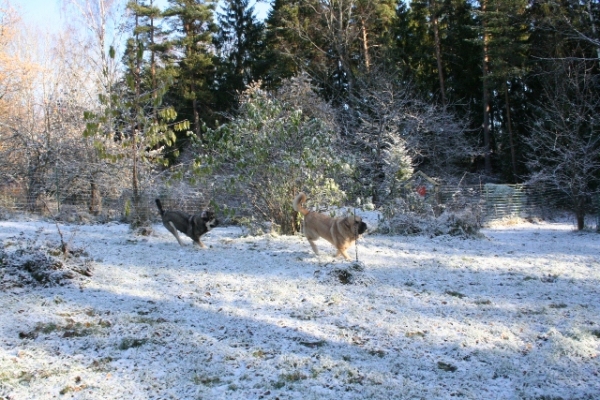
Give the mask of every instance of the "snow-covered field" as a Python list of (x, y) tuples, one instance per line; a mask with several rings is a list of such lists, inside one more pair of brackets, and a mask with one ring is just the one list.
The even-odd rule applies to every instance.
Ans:
[[(303, 399), (600, 399), (600, 234), (574, 231), (572, 224), (522, 224), (483, 229), (483, 238), (366, 236), (349, 252), (363, 263), (364, 271), (353, 269), (355, 264), (332, 259), (333, 247), (321, 240), (322, 257), (316, 257), (303, 237), (245, 236), (239, 227), (216, 228), (202, 239), (209, 249), (194, 248), (189, 238), (182, 249), (162, 225), (155, 225), (151, 236), (134, 236), (125, 225), (60, 225), (64, 238), (93, 258), (93, 276), (77, 278), (62, 287), (6, 286), (0, 290), (0, 399)], [(6, 253), (25, 238), (55, 248), (60, 238), (55, 225), (47, 221), (0, 221), (0, 242)], [(335, 272), (347, 268), (354, 283), (343, 284)]]

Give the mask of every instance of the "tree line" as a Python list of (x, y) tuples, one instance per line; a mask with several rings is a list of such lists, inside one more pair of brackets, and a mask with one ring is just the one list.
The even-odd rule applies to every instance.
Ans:
[(69, 179), (91, 187), (93, 200), (114, 181), (131, 189), (136, 204), (141, 187), (162, 173), (192, 177), (236, 176), (235, 184), (251, 192), (255, 209), (265, 216), (276, 214), (294, 230), (287, 207), (269, 201), (281, 197), (281, 202), (310, 181), (313, 189), (330, 187), (328, 196), (369, 197), (378, 205), (397, 197), (398, 186), (417, 169), (448, 183), (474, 178), (484, 182), (534, 183), (560, 189), (583, 229), (584, 218), (600, 191), (600, 123), (599, 119), (600, 1), (592, 0), (274, 0), (265, 19), (259, 19), (250, 0), (169, 0), (159, 8), (155, 0), (63, 0), (63, 6), (80, 29), (60, 34), (44, 64), (25, 51), (32, 38), (19, 40), (18, 16), (7, 2), (1, 8), (0, 60), (1, 164), (4, 185), (12, 179), (26, 182), (32, 208), (47, 188), (39, 189), (52, 179)]

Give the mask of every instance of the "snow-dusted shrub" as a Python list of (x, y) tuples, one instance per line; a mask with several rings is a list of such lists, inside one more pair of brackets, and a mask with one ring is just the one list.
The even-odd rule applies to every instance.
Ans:
[(432, 227), (434, 236), (442, 235), (463, 236), (477, 236), (481, 227), (480, 216), (472, 210), (466, 209), (467, 210), (445, 212), (435, 219), (435, 225)]
[(301, 190), (307, 191), (313, 201), (319, 204), (339, 204), (345, 196), (339, 185), (339, 178), (352, 175), (354, 161), (344, 158), (340, 149), (334, 115), (330, 107), (319, 99), (306, 79), (300, 78), (290, 81), (274, 96), (262, 90), (258, 86), (250, 87), (243, 95), (239, 114), (228, 123), (215, 130), (209, 130), (205, 136), (211, 141), (204, 154), (196, 160), (199, 174), (206, 176), (220, 174), (231, 178), (224, 181), (230, 191), (245, 200), (255, 219), (272, 222), (281, 227), (281, 232), (286, 234), (295, 232), (298, 227), (296, 216), (292, 208), (292, 199)]
[(477, 206), (467, 206), (461, 209), (456, 209), (452, 207), (448, 207), (441, 215), (435, 217), (433, 212), (429, 212), (425, 208), (414, 210), (406, 206), (406, 202), (402, 200), (398, 200), (392, 205), (385, 207), (382, 211), (383, 220), (378, 224), (378, 231), (384, 234), (397, 235), (417, 235), (419, 234), (433, 236), (445, 235), (462, 236), (477, 236), (481, 227), (481, 209)]
[(426, 226), (431, 223), (433, 212), (428, 208), (426, 203), (420, 201), (416, 198), (398, 198), (381, 208), (382, 218), (378, 226), (378, 231), (384, 234), (397, 235), (413, 235), (423, 233)]
[(427, 225), (431, 223), (431, 217), (425, 217), (412, 213), (405, 214), (396, 214), (387, 218), (385, 216), (378, 226), (378, 232), (391, 235), (415, 235), (424, 233)]
[(69, 251), (66, 256), (59, 247), (51, 247), (37, 244), (33, 240), (11, 239), (3, 243), (0, 249), (0, 290), (15, 287), (43, 285), (60, 285), (69, 280), (82, 276), (91, 276), (93, 268), (91, 259), (87, 258), (84, 252), (80, 250)]
[(95, 217), (91, 215), (86, 211), (82, 210), (78, 207), (74, 205), (63, 205), (58, 213), (54, 217), (55, 220), (64, 222), (73, 223), (77, 223), (88, 224), (95, 220)]

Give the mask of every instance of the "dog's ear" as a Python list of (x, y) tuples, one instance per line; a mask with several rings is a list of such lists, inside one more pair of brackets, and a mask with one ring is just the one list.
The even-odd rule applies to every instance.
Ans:
[(352, 229), (352, 227), (354, 223), (354, 218), (353, 216), (349, 216), (345, 218), (344, 218), (343, 222), (346, 227), (350, 229)]

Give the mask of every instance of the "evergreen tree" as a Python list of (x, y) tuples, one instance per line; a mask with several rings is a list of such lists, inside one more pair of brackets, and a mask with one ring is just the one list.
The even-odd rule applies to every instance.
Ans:
[(311, 71), (311, 75), (319, 75), (312, 66), (312, 60), (321, 59), (325, 56), (304, 39), (300, 31), (294, 27), (308, 25), (307, 21), (316, 19), (316, 14), (308, 5), (303, 7), (303, 0), (274, 0), (272, 8), (265, 22), (265, 42), (266, 46), (264, 59), (268, 60), (265, 79), (265, 87), (272, 90), (278, 88), (283, 81), (296, 75), (302, 70)]
[(220, 97), (218, 103), (223, 104), (220, 109), (225, 109), (237, 108), (237, 97), (251, 83), (258, 80), (262, 77), (264, 68), (263, 54), (264, 48), (264, 25), (257, 21), (254, 11), (254, 7), (249, 6), (249, 0), (226, 0), (223, 5), (224, 12), (218, 14), (218, 31), (214, 38), (215, 46), (217, 50), (217, 66), (215, 96)]
[[(476, 41), (477, 33), (475, 28), (477, 22), (473, 14), (473, 10), (469, 1), (459, 0), (445, 0), (443, 6), (440, 22), (441, 47), (443, 56), (443, 64), (445, 80), (446, 96), (448, 103), (458, 115), (472, 117), (470, 108), (464, 106), (479, 104), (481, 100), (481, 87), (480, 82), (481, 72), (480, 59), (481, 47)], [(476, 118), (472, 126), (480, 126), (479, 118)]]
[(161, 28), (160, 23), (162, 19), (162, 13), (160, 9), (154, 5), (155, 0), (150, 0), (145, 2), (135, 1), (130, 1), (127, 6), (137, 18), (137, 23), (134, 34), (137, 35), (137, 39), (143, 44), (144, 52), (149, 54), (148, 58), (143, 61), (142, 69), (148, 69), (148, 73), (143, 75), (150, 77), (146, 83), (152, 92), (154, 103), (152, 113), (155, 119), (158, 119), (158, 110), (160, 105), (158, 100), (159, 96), (158, 90), (159, 86), (167, 85), (165, 81), (159, 83), (159, 59), (160, 53), (165, 53), (166, 49), (165, 44), (167, 43), (166, 34)]
[(212, 35), (217, 30), (213, 18), (215, 4), (214, 0), (169, 0), (170, 7), (163, 12), (171, 27), (173, 52), (178, 55), (175, 61), (177, 65), (176, 78), (173, 97), (179, 97), (180, 101), (176, 106), (179, 114), (191, 120), (194, 134), (202, 141), (202, 120), (210, 119), (214, 110), (214, 106), (210, 90), (214, 74), (213, 55), (211, 51), (212, 45)]
[[(125, 69), (123, 79), (111, 92), (110, 97), (99, 96), (104, 108), (104, 114), (98, 114), (91, 112), (85, 112), (86, 126), (84, 136), (97, 138), (95, 145), (104, 158), (115, 161), (121, 159), (130, 160), (132, 178), (131, 182), (133, 211), (132, 223), (135, 227), (149, 222), (147, 210), (141, 203), (140, 169), (151, 165), (151, 161), (165, 163), (164, 154), (156, 150), (162, 145), (171, 146), (176, 140), (174, 130), (180, 131), (189, 128), (186, 123), (172, 124), (177, 115), (174, 108), (162, 105), (162, 98), (167, 88), (167, 84), (153, 86), (145, 73), (148, 62), (146, 54), (147, 37), (143, 34), (149, 32), (143, 24), (149, 10), (141, 0), (133, 0), (128, 3), (128, 8), (131, 12), (131, 37), (127, 40), (123, 60)], [(114, 57), (115, 53), (112, 49), (109, 56)]]
[(334, 1), (297, 0), (289, 2), (276, 1), (272, 12), (267, 21), (270, 38), (276, 38), (268, 43), (275, 46), (279, 52), (286, 55), (293, 61), (296, 71), (300, 69), (306, 70), (315, 80), (325, 97), (342, 105), (355, 88), (356, 79), (362, 74), (368, 72), (372, 65), (381, 62), (381, 57), (387, 54), (382, 44), (391, 42), (389, 33), (395, 18), (396, 2), (391, 0), (363, 1), (350, 0)]
[[(441, 104), (452, 106), (456, 103), (471, 104), (475, 98), (479, 99), (481, 70), (479, 53), (481, 48), (475, 41), (477, 36), (476, 23), (470, 3), (464, 0), (414, 0), (410, 2), (410, 7), (401, 1), (397, 10), (396, 23), (394, 29), (395, 37), (394, 50), (390, 55), (401, 68), (405, 76), (410, 79), (421, 94)], [(453, 111), (464, 115), (466, 110), (455, 108)]]
[(481, 46), (477, 39), (477, 23), (471, 3), (465, 0), (414, 0), (407, 4), (399, 2), (394, 30), (394, 46), (390, 52), (390, 59), (400, 70), (406, 85), (411, 85), (415, 91), (414, 96), (429, 102), (438, 104), (450, 114), (461, 120), (470, 120), (469, 129), (466, 130), (467, 135), (474, 136), (478, 133), (481, 126), (481, 116), (472, 112), (479, 108), (482, 99), (481, 74)]

